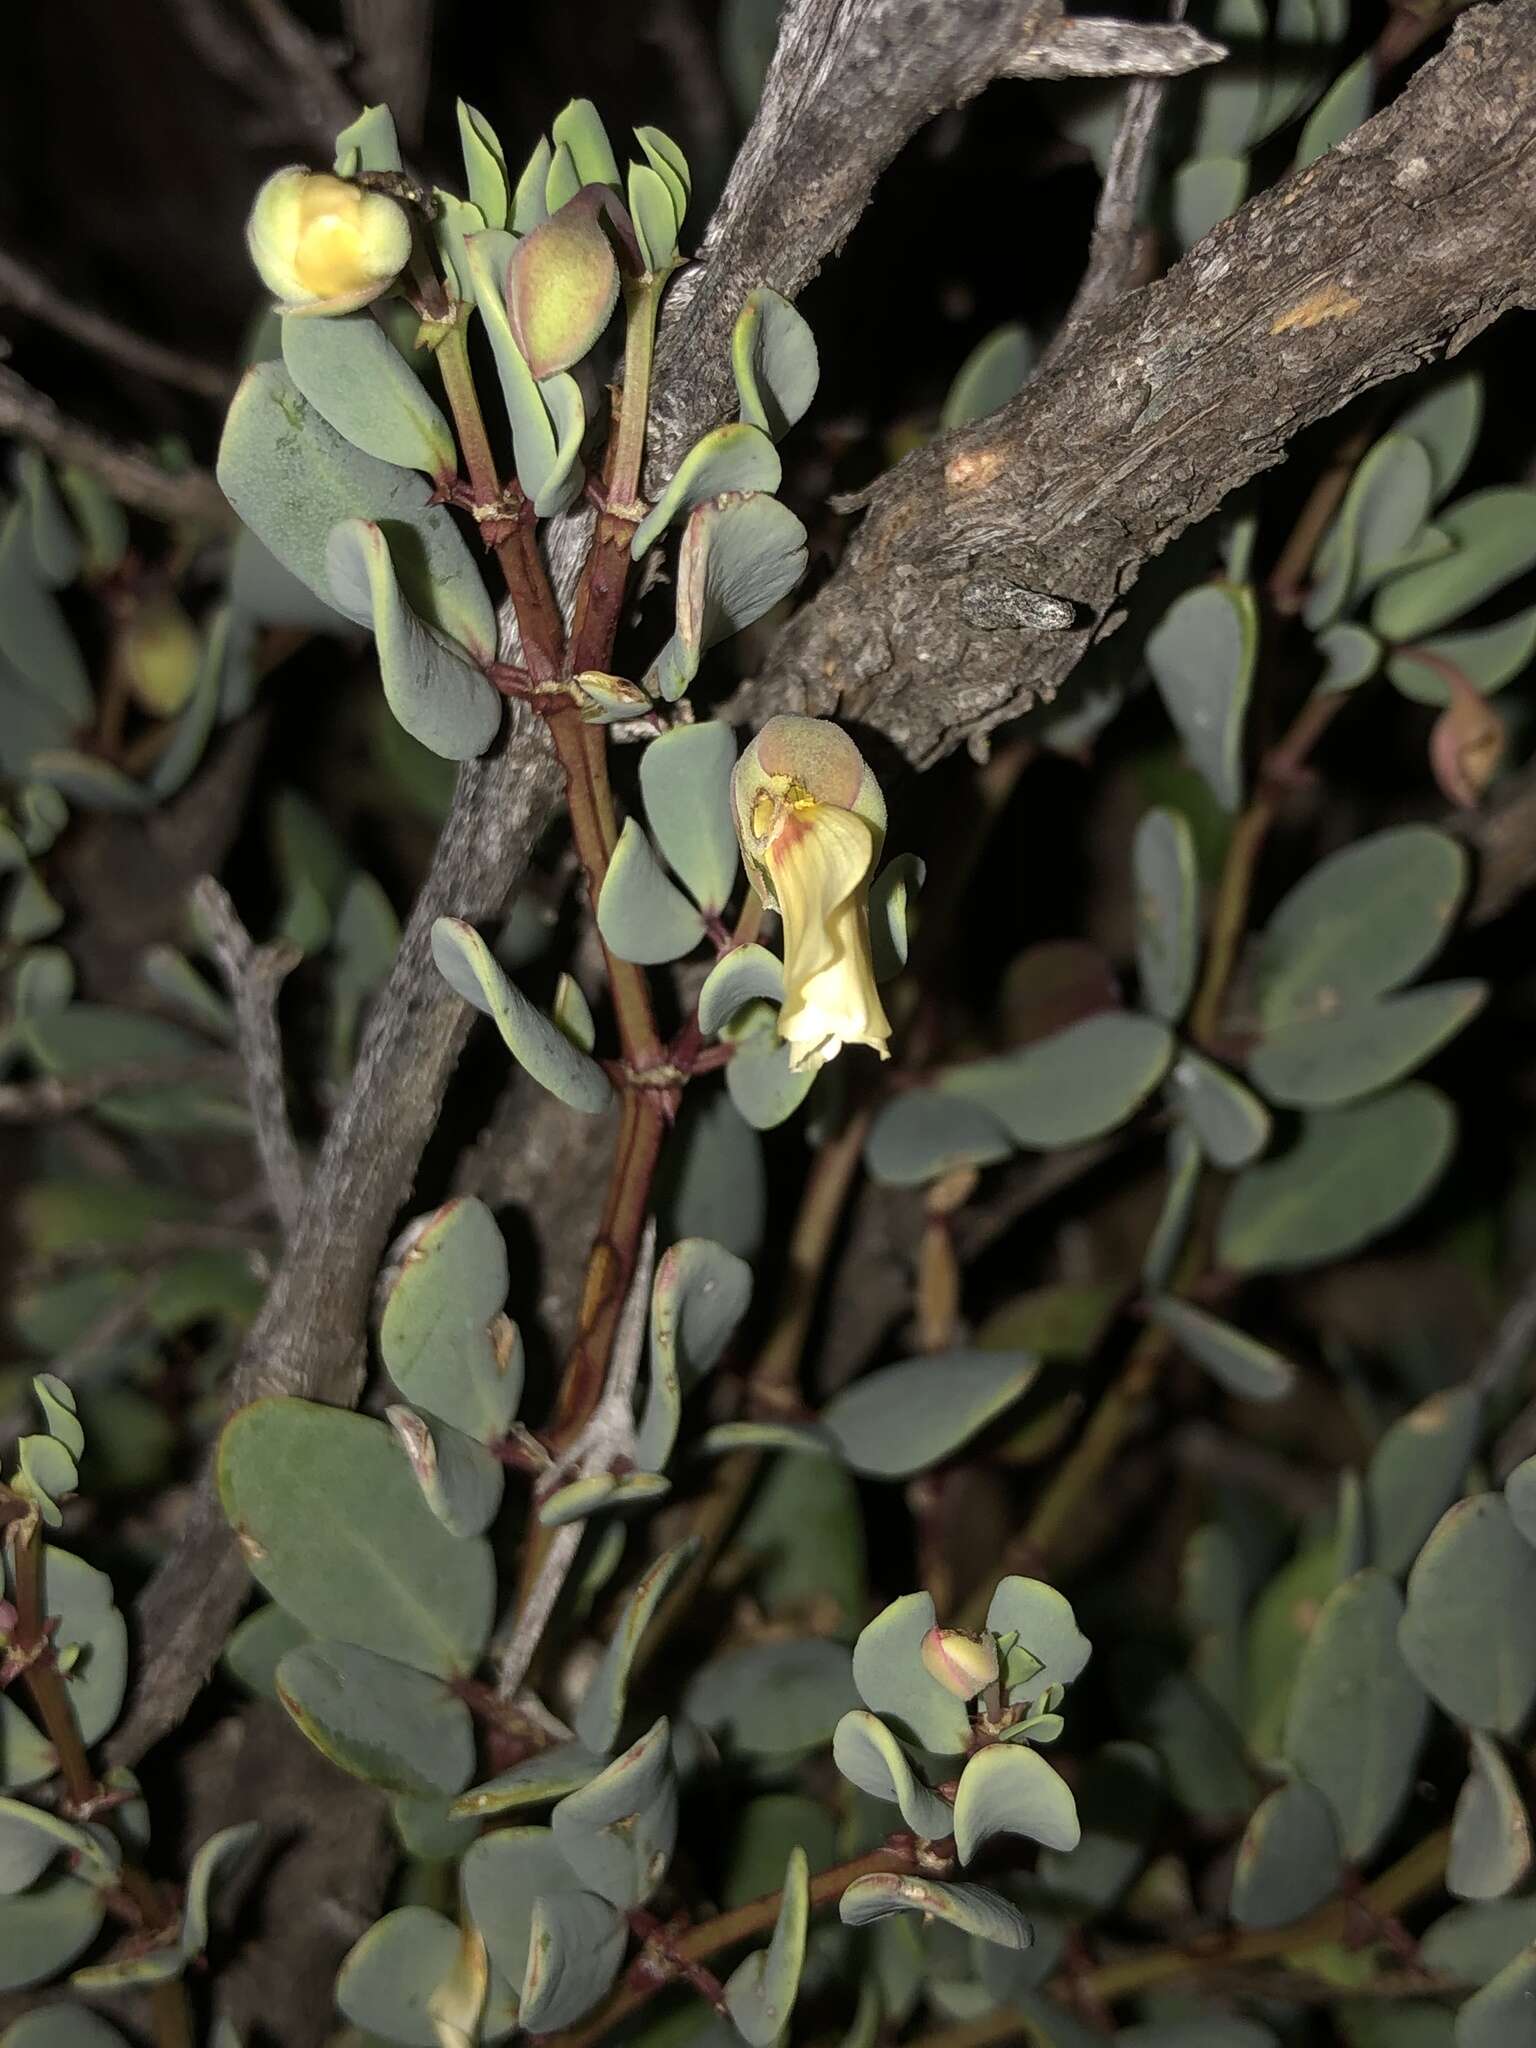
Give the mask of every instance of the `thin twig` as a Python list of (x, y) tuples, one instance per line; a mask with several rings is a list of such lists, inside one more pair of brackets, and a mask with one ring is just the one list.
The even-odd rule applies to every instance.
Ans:
[(1169, 1444), (1173, 1459), (1181, 1469), (1202, 1478), (1211, 1479), (1272, 1500), (1300, 1522), (1330, 1506), (1338, 1494), (1334, 1475), (1300, 1465), (1263, 1445), (1238, 1436), (1206, 1420), (1193, 1420), (1174, 1433)]
[(228, 1053), (210, 1052), (175, 1061), (134, 1061), (73, 1075), (44, 1075), (22, 1082), (0, 1084), (0, 1124), (45, 1122), (71, 1116), (119, 1093), (213, 1081), (230, 1081), (239, 1079), (239, 1066)]
[[(134, 1331), (143, 1318), (156, 1286), (155, 1276), (145, 1277), (127, 1289), (94, 1319), (67, 1350), (47, 1360), (45, 1371), (71, 1385), (85, 1369), (97, 1362), (103, 1352)], [(8, 1447), (22, 1434), (27, 1425), (24, 1417), (19, 1415), (0, 1419), (0, 1448)]]
[(227, 398), (235, 381), (226, 370), (141, 336), (108, 316), (75, 304), (41, 275), (0, 249), (0, 302), (53, 328), (97, 353), (127, 368), (220, 402)]
[[(633, 1395), (648, 1326), (656, 1232), (654, 1217), (647, 1223), (613, 1341), (606, 1388), (575, 1447), (538, 1485), (535, 1500), (576, 1479), (611, 1470), (617, 1457), (632, 1457), (635, 1441)], [(509, 1634), (497, 1653), (497, 1693), (504, 1700), (517, 1695), (530, 1669), (580, 1544), (583, 1526), (578, 1520), (554, 1530), (542, 1548), (537, 1571), (525, 1595), (517, 1601)]]
[(389, 105), (401, 140), (408, 150), (419, 146), (430, 81), (434, 0), (343, 0), (343, 17), (358, 54), (356, 70), (367, 99)]
[(260, 1156), (275, 1210), (285, 1232), (291, 1231), (304, 1201), (304, 1170), (287, 1112), (284, 1061), (276, 1007), (281, 984), (303, 956), (299, 948), (284, 940), (256, 947), (240, 921), (228, 893), (211, 877), (205, 876), (193, 887), (192, 902), (210, 943), (234, 1006), (237, 1038)]
[(360, 109), (358, 100), (341, 84), (321, 42), (278, 0), (244, 0), (245, 7), (273, 55), (288, 73), (304, 123), (323, 146), (328, 146), (336, 133), (355, 119)]
[[(1070, 308), (1047, 349), (1046, 362), (1054, 361), (1075, 340), (1082, 326), (1103, 306), (1116, 299), (1133, 285), (1138, 249), (1138, 210), (1168, 83), (1166, 76), (1139, 79), (1129, 87), (1113, 142), (1097, 204), (1087, 263)], [(1187, 0), (1174, 0), (1169, 17), (1175, 24), (1183, 20)]]
[(78, 1239), (26, 1264), (16, 1275), (21, 1284), (31, 1284), (86, 1265), (107, 1264), (130, 1270), (144, 1270), (192, 1252), (233, 1251), (247, 1254), (258, 1277), (266, 1278), (266, 1256), (273, 1248), (268, 1233), (240, 1221), (188, 1219), (147, 1225), (129, 1244), (113, 1238)]
[(236, 518), (211, 474), (197, 466), (169, 474), (141, 453), (107, 440), (66, 414), (7, 367), (0, 367), (0, 433), (14, 434), (35, 444), (54, 460), (78, 464), (96, 474), (124, 503), (169, 521), (195, 521), (222, 531), (233, 530)]

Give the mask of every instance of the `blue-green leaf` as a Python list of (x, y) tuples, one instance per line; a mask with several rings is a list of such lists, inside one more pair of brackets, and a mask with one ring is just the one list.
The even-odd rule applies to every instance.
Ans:
[(997, 1893), (979, 1885), (942, 1883), (921, 1877), (892, 1874), (867, 1876), (856, 1880), (842, 1895), (838, 1912), (845, 1925), (861, 1927), (895, 1913), (916, 1912), (940, 1924), (1006, 1948), (1021, 1949), (1028, 1947), (1032, 1938), (1029, 1922), (1019, 1910)]
[(1236, 811), (1242, 799), (1242, 748), (1244, 724), (1258, 653), (1258, 616), (1252, 590), (1246, 585), (1206, 582), (1177, 598), (1146, 642), (1146, 660), (1189, 757), (1225, 810)]
[(636, 531), (631, 542), (631, 557), (637, 561), (675, 520), (692, 512), (698, 505), (729, 492), (774, 492), (781, 481), (782, 467), (774, 442), (758, 427), (742, 422), (724, 425), (708, 432), (687, 452), (664, 491)]
[(741, 419), (778, 441), (803, 416), (814, 398), (820, 373), (815, 339), (808, 324), (788, 300), (764, 285), (750, 291), (733, 330), (732, 364), (738, 392)]
[(940, 412), (939, 431), (947, 432), (997, 411), (1022, 389), (1039, 352), (1023, 324), (1009, 322), (991, 331), (972, 349), (951, 384)]
[(1015, 1402), (1038, 1375), (1041, 1361), (1027, 1352), (955, 1351), (913, 1359), (867, 1374), (834, 1396), (819, 1418), (845, 1460), (855, 1471), (882, 1478), (900, 1478), (941, 1463)]
[(1181, 1051), (1170, 1074), (1170, 1086), (1207, 1160), (1225, 1172), (1250, 1164), (1264, 1149), (1271, 1133), (1271, 1118), (1265, 1106), (1245, 1084), (1202, 1054), (1186, 1048)]
[(956, 1755), (966, 1748), (971, 1728), (965, 1705), (928, 1673), (921, 1660), (921, 1640), (937, 1624), (933, 1598), (925, 1592), (901, 1597), (882, 1610), (860, 1633), (853, 1652), (853, 1678), (863, 1702), (907, 1742), (938, 1755)]
[(354, 177), (357, 172), (401, 172), (403, 167), (393, 115), (387, 105), (368, 105), (357, 118), (337, 134), (335, 144), (335, 171), (338, 176)]
[(673, 1584), (697, 1553), (698, 1539), (690, 1538), (663, 1553), (647, 1569), (630, 1594), (596, 1672), (592, 1675), (574, 1718), (575, 1735), (591, 1752), (606, 1754), (614, 1744), (622, 1721), (630, 1672), (647, 1627)]
[[(432, 752), (451, 761), (469, 760), (484, 752), (498, 732), (502, 718), (501, 698), (478, 667), (416, 616), (404, 599), (389, 543), (381, 526), (361, 520), (346, 520), (334, 529), (326, 554), (330, 588), (340, 608), (355, 617), (366, 607), (374, 630), (384, 695), (401, 727)], [(318, 328), (328, 323), (311, 319), (305, 324)]]
[(646, 1402), (636, 1436), (635, 1459), (644, 1469), (663, 1470), (673, 1449), (685, 1394), (715, 1366), (746, 1309), (752, 1293), (752, 1267), (712, 1240), (693, 1238), (673, 1244), (658, 1262), (653, 1286), (650, 1322), (650, 1378)]
[(423, 471), (437, 481), (457, 476), (458, 458), (453, 432), (423, 383), (368, 310), (325, 319), (287, 317), (283, 321), (283, 361), (297, 388), (326, 422), (354, 446), (381, 461)]
[(952, 1806), (922, 1781), (894, 1732), (876, 1715), (862, 1708), (844, 1714), (833, 1733), (833, 1761), (844, 1777), (870, 1796), (897, 1804), (906, 1825), (920, 1838), (940, 1840), (955, 1831)]
[(1271, 1101), (1291, 1107), (1330, 1108), (1372, 1093), (1412, 1073), (1471, 1021), (1486, 1001), (1487, 985), (1474, 980), (1430, 985), (1347, 1006), (1336, 1014), (1306, 1017), (1280, 1027), (1262, 1037), (1248, 1057), (1248, 1073)]
[(1442, 1173), (1456, 1139), (1456, 1116), (1448, 1100), (1427, 1085), (1414, 1082), (1347, 1107), (1305, 1115), (1297, 1141), (1285, 1151), (1248, 1168), (1233, 1184), (1217, 1225), (1217, 1255), (1222, 1264), (1236, 1271), (1292, 1271), (1343, 1256), (1387, 1232), (1417, 1207)]
[(705, 937), (705, 925), (699, 911), (666, 875), (642, 827), (632, 818), (626, 820), (604, 878), (597, 903), (597, 922), (604, 941), (618, 958), (643, 964), (660, 964), (683, 957)]
[(1498, 1900), (1513, 1891), (1527, 1877), (1533, 1860), (1530, 1821), (1516, 1780), (1500, 1748), (1487, 1735), (1475, 1730), (1470, 1733), (1471, 1768), (1459, 1794), (1453, 1816), (1445, 1886), (1454, 1896), (1471, 1900)]
[(1147, 1308), (1150, 1319), (1174, 1338), (1180, 1347), (1228, 1391), (1242, 1399), (1267, 1401), (1283, 1399), (1292, 1391), (1295, 1381), (1294, 1367), (1271, 1348), (1189, 1302), (1165, 1295), (1154, 1298)]
[(385, 1415), (405, 1451), (424, 1498), (436, 1518), (456, 1537), (477, 1537), (489, 1527), (501, 1504), (505, 1473), (503, 1465), (483, 1443), (435, 1417), (424, 1415), (400, 1403), (386, 1407)]
[(1137, 955), (1144, 1001), (1161, 1019), (1175, 1024), (1188, 1004), (1198, 965), (1198, 882), (1193, 830), (1182, 812), (1153, 807), (1140, 820), (1133, 842), (1132, 859), (1137, 921)]
[[(1483, 1399), (1475, 1388), (1463, 1386), (1438, 1391), (1392, 1424), (1377, 1444), (1365, 1476), (1365, 1491), (1372, 1561), (1396, 1576), (1409, 1566), (1443, 1512), (1460, 1495), (1481, 1428)], [(1518, 1526), (1520, 1521), (1512, 1493), (1507, 1495)]]
[[(496, 657), (497, 639), (494, 609), (468, 546), (446, 507), (432, 502), (430, 486), (418, 472), (379, 461), (354, 447), (312, 408), (281, 364), (266, 361), (248, 372), (230, 407), (218, 456), (218, 479), (235, 510), (281, 564), (327, 604), (334, 604), (327, 559), (332, 530), (343, 521), (360, 520), (378, 525), (395, 539), (391, 552), (405, 603), (420, 619), (485, 663)], [(353, 589), (354, 605), (345, 615), (364, 625), (372, 625), (372, 606), (362, 589)]]
[(887, 1186), (916, 1186), (939, 1178), (960, 1167), (988, 1165), (1008, 1156), (1014, 1148), (1010, 1134), (988, 1109), (961, 1096), (932, 1089), (914, 1089), (900, 1094), (879, 1110), (871, 1126), (865, 1149), (865, 1165), (873, 1178)]
[(1417, 639), (1465, 614), (1536, 564), (1536, 490), (1509, 485), (1480, 491), (1459, 500), (1439, 515), (1438, 522), (1453, 542), (1453, 551), (1437, 560), (1389, 578), (1378, 591), (1371, 615), (1372, 628), (1384, 639), (1395, 644)]
[(583, 476), (579, 457), (586, 418), (578, 387), (568, 373), (562, 373), (537, 383), (513, 335), (506, 307), (507, 272), (515, 244), (512, 234), (491, 228), (464, 238), (469, 283), (489, 337), (512, 433), (515, 465), (519, 482), (541, 518), (567, 510), (581, 489)]
[(594, 1115), (606, 1107), (612, 1091), (602, 1069), (574, 1046), (557, 1025), (543, 1015), (508, 981), (479, 932), (461, 920), (439, 917), (432, 930), (433, 961), (455, 992), (493, 1018), (506, 1044), (530, 1076), (571, 1108)]
[(665, 859), (706, 913), (720, 912), (734, 889), (740, 864), (730, 798), (730, 779), (736, 756), (735, 738), (729, 726), (719, 719), (679, 727), (653, 740), (642, 752), (639, 774), (649, 827)]
[(1406, 1607), (1399, 1629), (1399, 1644), (1407, 1664), (1438, 1705), (1470, 1727), (1507, 1735), (1518, 1732), (1536, 1698), (1536, 1552), (1519, 1534), (1502, 1495), (1484, 1492), (1459, 1501), (1440, 1519), (1409, 1574)]
[(1303, 1778), (1294, 1778), (1267, 1796), (1253, 1813), (1239, 1845), (1232, 1886), (1231, 1913), (1240, 1926), (1257, 1929), (1284, 1926), (1300, 1919), (1335, 1893), (1343, 1869), (1337, 1825), (1328, 1799)]
[(18, 1896), (0, 1899), (0, 1991), (9, 1991), (45, 1982), (65, 1970), (94, 1940), (106, 1915), (99, 1888), (76, 1877), (63, 1874)]
[(1308, 1636), (1286, 1714), (1284, 1745), (1288, 1762), (1332, 1803), (1345, 1855), (1356, 1865), (1368, 1864), (1396, 1825), (1410, 1794), (1429, 1719), (1429, 1702), (1397, 1648), (1403, 1603), (1395, 1582), (1379, 1569), (1367, 1568), (1344, 1580), (1327, 1598)]
[(1342, 141), (1369, 116), (1375, 99), (1376, 67), (1370, 51), (1366, 51), (1340, 74), (1313, 110), (1301, 132), (1294, 161), (1296, 169), (1304, 169)]
[(552, 1825), (556, 1842), (583, 1884), (625, 1911), (644, 1905), (665, 1876), (675, 1846), (678, 1816), (678, 1786), (671, 1756), (670, 1722), (663, 1716), (629, 1749), (553, 1808)]
[(1126, 1012), (1104, 1011), (1013, 1053), (942, 1070), (940, 1090), (976, 1103), (1008, 1130), (1018, 1145), (1050, 1150), (1080, 1144), (1105, 1134), (1130, 1117), (1163, 1078), (1174, 1053), (1174, 1039), (1161, 1020)]
[(722, 955), (705, 979), (698, 998), (698, 1023), (704, 1036), (714, 1037), (749, 1003), (760, 1001), (781, 1003), (784, 996), (783, 962), (758, 944), (737, 945)]
[(1459, 911), (1470, 865), (1464, 848), (1447, 834), (1413, 824), (1372, 834), (1319, 863), (1282, 899), (1263, 936), (1259, 961), (1261, 1019), (1266, 1032), (1307, 1017), (1335, 1015), (1343, 1006), (1389, 993), (1413, 978), (1441, 947)]
[(724, 1988), (731, 2019), (739, 2035), (754, 2048), (771, 2048), (783, 2036), (795, 2003), (805, 1959), (810, 1904), (808, 1859), (802, 1846), (791, 1850), (781, 1889), (781, 1899), (770, 1946), (747, 1957), (730, 1976)]
[(704, 653), (715, 644), (755, 622), (788, 594), (802, 578), (806, 563), (806, 533), (798, 518), (776, 499), (761, 492), (729, 495), (698, 505), (687, 522), (678, 559), (675, 631), (647, 672), (647, 686), (669, 702), (680, 698), (697, 674)]
[(1045, 1758), (1027, 1744), (999, 1744), (980, 1751), (964, 1766), (954, 1804), (954, 1831), (960, 1863), (969, 1864), (987, 1841), (997, 1834), (1017, 1835), (1063, 1853), (1077, 1848), (1081, 1832), (1076, 1806), (1069, 1786)]
[(254, 1578), (318, 1637), (358, 1645), (442, 1679), (470, 1671), (478, 1661), (490, 1631), (496, 1581), (490, 1551), (483, 1539), (457, 1540), (433, 1517), (388, 1426), (374, 1419), (292, 1399), (263, 1399), (235, 1412), (220, 1440), (217, 1471), (221, 1497)]
[(380, 1350), (392, 1380), (410, 1401), (484, 1442), (503, 1435), (516, 1414), (524, 1377), (521, 1339), (502, 1313), (510, 1281), (504, 1238), (490, 1210), (476, 1197), (457, 1197), (415, 1224), (385, 1300), (379, 1331)]
[(499, 230), (506, 228), (509, 203), (509, 181), (504, 152), (493, 128), (483, 114), (460, 98), (456, 103), (459, 134), (470, 200), (478, 208), (486, 227)]
[(599, 2003), (617, 1976), (628, 1938), (625, 1917), (606, 1901), (590, 1893), (577, 1891), (542, 1895), (535, 1900), (530, 1918), (529, 1952), (519, 2008), (519, 2025), (531, 2033), (544, 2034), (572, 2024)]

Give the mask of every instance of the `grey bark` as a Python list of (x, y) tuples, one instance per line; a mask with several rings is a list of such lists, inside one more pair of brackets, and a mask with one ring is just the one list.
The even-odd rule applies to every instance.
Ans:
[[(282, 1263), (231, 1378), (230, 1407), (276, 1392), (351, 1404), (362, 1385), (369, 1292), (393, 1222), (409, 1192), (473, 1014), (439, 977), (430, 960), (431, 923), (441, 914), (481, 921), (498, 913), (515, 884), (554, 801), (558, 775), (542, 734), (514, 717), (499, 751), (461, 770), (452, 808), (386, 984), (376, 1002), (347, 1094), (332, 1120)], [(139, 1683), (129, 1716), (113, 1739), (114, 1760), (132, 1762), (180, 1720), (210, 1671), (249, 1586), (209, 1477), (197, 1483), (177, 1540), (138, 1601)]]
[[(1086, 323), (1077, 344), (1043, 369), (1008, 407), (911, 455), (868, 493), (869, 513), (834, 578), (784, 631), (741, 707), (752, 720), (783, 708), (833, 715), (877, 729), (919, 767), (1052, 696), (1095, 639), (1112, 628), (1142, 566), (1251, 476), (1281, 460), (1295, 434), (1365, 390), (1460, 348), (1508, 308), (1536, 303), (1536, 4), (1511, 0), (1464, 15), (1445, 49), (1388, 108), (1318, 162), (1263, 194), (1216, 228), (1164, 278), (1127, 295)], [(1046, 593), (1074, 603), (1082, 626), (1064, 633), (997, 626), (1008, 593)]]

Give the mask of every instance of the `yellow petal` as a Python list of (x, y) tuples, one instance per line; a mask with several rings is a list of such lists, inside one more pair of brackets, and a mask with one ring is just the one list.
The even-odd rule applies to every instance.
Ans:
[(823, 1064), (848, 1043), (868, 1044), (886, 1058), (890, 1029), (875, 982), (869, 932), (867, 898), (869, 872), (875, 856), (875, 834), (856, 814), (835, 806), (812, 804), (791, 811), (766, 854), (777, 893), (784, 927), (786, 997), (779, 1015), (778, 1034), (791, 1048), (791, 1067), (796, 1071)]

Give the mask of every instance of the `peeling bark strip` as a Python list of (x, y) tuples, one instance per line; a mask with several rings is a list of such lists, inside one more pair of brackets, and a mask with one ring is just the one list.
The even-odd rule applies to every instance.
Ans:
[(729, 361), (731, 329), (748, 291), (762, 283), (794, 299), (845, 241), (865, 209), (878, 178), (925, 121), (971, 100), (995, 79), (1175, 75), (1217, 61), (1224, 49), (1187, 27), (1106, 20), (1067, 20), (1060, 0), (788, 0), (761, 103), (700, 250), (701, 265), (685, 273), (669, 298), (658, 360), (648, 483), (654, 496), (693, 439), (736, 410)]
[(753, 720), (787, 708), (860, 721), (884, 733), (919, 767), (1051, 696), (1086, 650), (1095, 631), (979, 630), (966, 597), (982, 574), (1064, 597), (1101, 622), (1154, 555), (1252, 475), (1282, 459), (1294, 434), (1366, 389), (1461, 347), (1508, 308), (1536, 304), (1536, 3), (1509, 0), (1462, 17), (1447, 47), (1389, 108), (1327, 155), (1222, 222), (1166, 277), (1102, 309), (1006, 409), (913, 453), (870, 491), (865, 520), (835, 577), (788, 626), (742, 705)]

